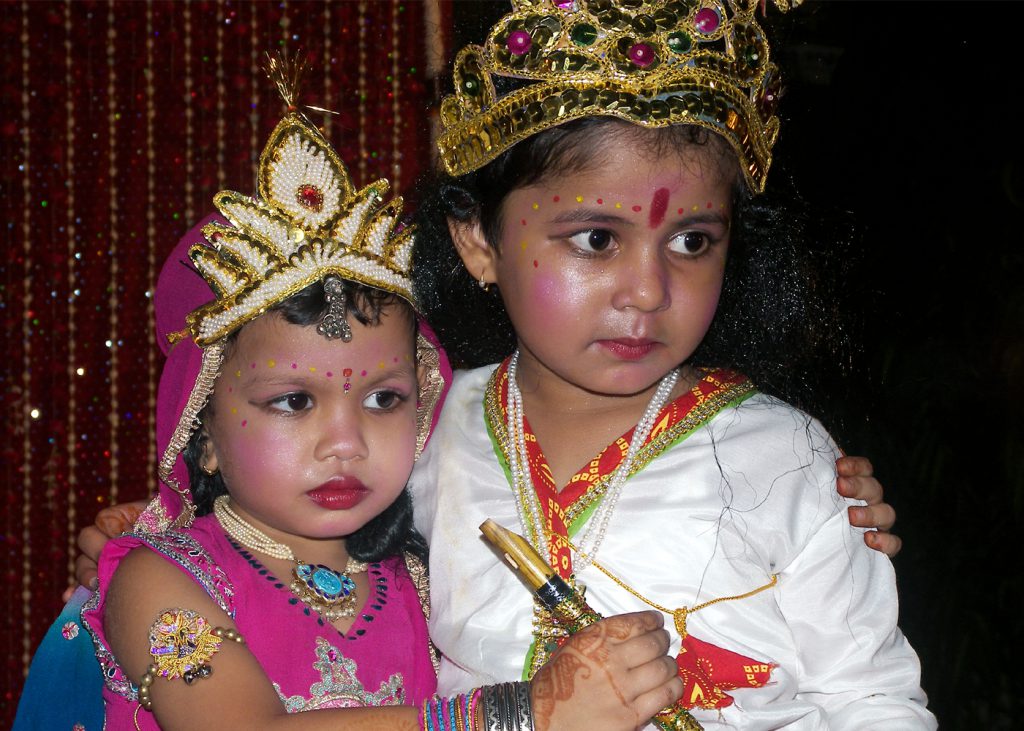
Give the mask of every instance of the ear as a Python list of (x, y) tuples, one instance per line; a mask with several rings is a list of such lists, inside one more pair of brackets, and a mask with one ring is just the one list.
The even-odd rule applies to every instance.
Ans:
[(211, 474), (216, 473), (219, 469), (219, 462), (216, 453), (214, 443), (206, 426), (204, 424), (201, 428), (200, 439), (200, 445), (201, 451), (199, 465), (207, 474)]
[(496, 282), (496, 262), (498, 253), (487, 241), (483, 233), (479, 219), (463, 222), (448, 218), (448, 225), (450, 234), (457, 250), (469, 274), (476, 280), (487, 284)]

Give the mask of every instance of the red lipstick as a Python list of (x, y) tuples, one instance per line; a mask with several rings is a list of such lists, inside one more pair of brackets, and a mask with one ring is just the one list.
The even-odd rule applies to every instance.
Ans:
[(603, 340), (598, 341), (599, 345), (621, 360), (630, 361), (640, 360), (649, 354), (657, 345), (656, 341), (644, 339), (626, 338), (621, 338), (617, 339)]
[(354, 508), (368, 495), (369, 491), (359, 479), (350, 476), (346, 476), (333, 479), (308, 492), (307, 496), (321, 507), (330, 510), (348, 510)]

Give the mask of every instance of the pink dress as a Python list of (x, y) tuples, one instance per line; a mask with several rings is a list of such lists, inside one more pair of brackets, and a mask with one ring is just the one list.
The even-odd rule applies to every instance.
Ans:
[[(83, 610), (83, 618), (92, 635), (105, 680), (106, 729), (134, 729), (132, 718), (138, 705), (136, 688), (127, 679), (107, 646), (103, 624), (106, 591), (119, 561), (132, 550), (142, 545), (156, 552), (190, 576), (234, 620), (247, 645), (262, 666), (289, 712), (328, 708), (420, 704), (435, 692), (436, 682), (425, 621), (415, 586), (402, 557), (393, 557), (368, 566), (371, 594), (351, 629), (344, 635), (320, 618), (291, 594), (287, 579), (273, 576), (252, 553), (235, 543), (223, 531), (213, 515), (198, 518), (190, 529), (156, 534), (133, 534), (111, 541), (103, 551), (99, 566), (100, 588)], [(142, 729), (158, 729), (153, 714), (140, 710), (138, 720)]]

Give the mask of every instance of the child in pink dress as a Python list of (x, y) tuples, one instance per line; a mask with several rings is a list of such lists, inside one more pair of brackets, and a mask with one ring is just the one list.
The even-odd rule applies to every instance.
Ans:
[[(273, 132), (259, 163), (259, 199), (223, 191), (214, 200), (224, 219), (213, 220), (183, 240), (163, 269), (157, 288), (158, 329), (170, 345), (159, 393), (160, 493), (129, 534), (108, 543), (99, 562), (99, 590), (82, 611), (104, 673), (106, 728), (256, 728), (424, 728), (437, 715), (467, 728), (480, 727), (486, 714), (516, 708), (530, 721), (495, 727), (519, 731), (587, 726), (597, 716), (626, 729), (673, 699), (681, 689), (664, 654), (669, 640), (653, 612), (614, 618), (562, 654), (572, 671), (561, 673), (557, 657), (546, 679), (479, 690), (450, 699), (437, 699), (434, 659), (426, 630), (425, 542), (413, 527), (406, 481), (423, 446), (443, 387), (442, 357), (420, 332), (409, 277), (412, 231), (400, 226), (401, 200), (385, 204), (386, 180), (356, 191), (344, 166), (317, 129), (292, 109)], [(567, 695), (564, 691), (581, 667), (587, 670)]]

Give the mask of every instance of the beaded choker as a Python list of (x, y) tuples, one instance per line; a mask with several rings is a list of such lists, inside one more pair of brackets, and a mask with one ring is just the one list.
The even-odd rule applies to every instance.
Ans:
[(367, 564), (355, 560), (350, 557), (344, 570), (340, 572), (323, 565), (306, 563), (296, 558), (290, 547), (275, 541), (246, 521), (230, 508), (230, 496), (222, 495), (215, 500), (213, 511), (225, 532), (245, 548), (276, 558), (291, 561), (295, 564), (292, 572), (293, 580), (290, 587), (293, 594), (326, 621), (331, 622), (337, 619), (354, 616), (357, 603), (356, 586), (350, 575), (366, 571)]

